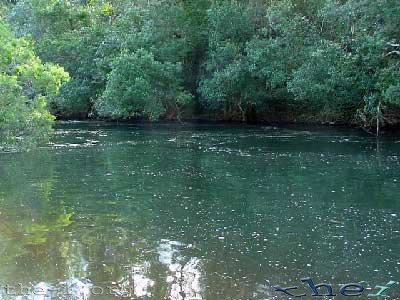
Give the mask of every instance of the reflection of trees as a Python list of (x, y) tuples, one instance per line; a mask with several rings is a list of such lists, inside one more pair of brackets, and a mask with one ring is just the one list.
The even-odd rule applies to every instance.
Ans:
[[(3, 272), (2, 274), (10, 274), (14, 272), (21, 277), (23, 273), (29, 277), (28, 273), (47, 275), (53, 269), (49, 263), (56, 252), (59, 258), (69, 242), (63, 230), (72, 224), (71, 215), (67, 210), (63, 201), (52, 197), (52, 193), (56, 181), (52, 164), (47, 151), (36, 151), (28, 154), (18, 154), (19, 159), (4, 160), (1, 166), (4, 176), (1, 181), (1, 198), (0, 209), (2, 217), (0, 221), (0, 235), (4, 242), (2, 246), (1, 264), (10, 268), (10, 272)], [(33, 262), (35, 262), (33, 271), (25, 268)], [(58, 247), (62, 241), (62, 247)]]

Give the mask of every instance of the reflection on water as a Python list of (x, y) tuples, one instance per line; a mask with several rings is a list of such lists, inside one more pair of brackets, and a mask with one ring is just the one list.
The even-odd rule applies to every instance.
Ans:
[(117, 285), (118, 287), (112, 290), (113, 294), (119, 297), (128, 298), (132, 298), (151, 297), (151, 289), (154, 285), (154, 281), (146, 277), (146, 272), (147, 274), (150, 267), (150, 263), (144, 262), (142, 266), (137, 266), (133, 267), (129, 272)]
[[(311, 276), (317, 282), (329, 281), (335, 286), (345, 283), (365, 281), (365, 286), (371, 288), (399, 278), (400, 256), (400, 201), (400, 144), (397, 137), (388, 137), (379, 141), (358, 132), (322, 129), (307, 130), (270, 127), (178, 126), (170, 125), (137, 126), (94, 123), (61, 124), (51, 145), (26, 153), (0, 154), (0, 286), (0, 300), (101, 299), (237, 300), (288, 299), (274, 291), (273, 285), (289, 286), (302, 285), (300, 278)], [(4, 287), (19, 285), (27, 288), (21, 295), (6, 293)]]
[(199, 259), (194, 257), (190, 258), (186, 263), (185, 260), (186, 258), (181, 256), (179, 248), (185, 246), (181, 243), (175, 241), (163, 240), (162, 241), (158, 249), (159, 261), (168, 268), (169, 274), (167, 277), (166, 281), (171, 284), (169, 295), (170, 300), (198, 299), (199, 300), (203, 299), (201, 295), (201, 271), (200, 266), (201, 264)]

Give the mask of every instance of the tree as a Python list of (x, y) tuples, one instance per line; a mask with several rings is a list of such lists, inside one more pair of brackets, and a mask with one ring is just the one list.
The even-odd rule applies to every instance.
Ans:
[[(14, 33), (20, 36), (30, 35), (34, 41), (35, 50), (42, 61), (60, 64), (71, 74), (72, 80), (62, 87), (60, 95), (50, 102), (52, 112), (61, 117), (103, 117), (124, 118), (136, 116), (180, 119), (184, 111), (193, 110), (196, 102), (197, 112), (223, 112), (225, 119), (247, 121), (258, 115), (271, 119), (356, 123), (366, 127), (400, 123), (397, 111), (399, 107), (399, 85), (400, 31), (398, 0), (373, 1), (369, 0), (249, 0), (242, 1), (226, 0), (217, 1), (209, 0), (96, 0), (88, 1), (66, 0), (21, 0), (10, 2), (8, 18), (13, 25)], [(118, 85), (124, 86), (124, 96), (118, 89)], [(127, 71), (127, 75), (117, 73)]]
[(115, 61), (112, 72), (110, 73), (105, 91), (97, 105), (97, 111), (103, 116), (115, 118), (118, 117), (126, 118), (140, 116), (152, 119), (157, 119), (166, 112), (176, 108), (180, 105), (190, 100), (190, 96), (182, 90), (181, 84), (181, 65), (165, 62), (165, 63), (155, 60), (154, 55), (146, 50), (140, 49), (132, 53), (126, 51)]
[(295, 100), (306, 105), (308, 110), (317, 112), (327, 121), (336, 121), (354, 117), (354, 109), (362, 105), (362, 93), (360, 85), (356, 82), (356, 77), (353, 71), (355, 66), (351, 55), (347, 53), (337, 44), (330, 42), (322, 42), (318, 48), (314, 50), (300, 67), (293, 72), (293, 77), (288, 83), (288, 90), (294, 95)]
[(60, 67), (52, 64), (42, 64), (39, 58), (37, 58), (32, 50), (31, 44), (26, 39), (17, 39), (11, 35), (9, 27), (0, 18), (0, 123), (1, 147), (15, 143), (24, 139), (36, 143), (46, 140), (51, 132), (54, 118), (49, 112), (47, 108), (47, 101), (56, 97), (63, 82), (67, 81), (69, 77), (67, 73)]
[(223, 109), (225, 118), (234, 118), (239, 115), (238, 119), (245, 121), (248, 113), (259, 104), (259, 101), (264, 97), (262, 83), (257, 76), (250, 75), (246, 49), (246, 43), (255, 33), (255, 25), (252, 21), (254, 11), (245, 5), (236, 1), (228, 2), (214, 3), (208, 13), (209, 31), (209, 48), (206, 60), (204, 64), (204, 74), (200, 82), (199, 89), (202, 96), (204, 105), (212, 109)]

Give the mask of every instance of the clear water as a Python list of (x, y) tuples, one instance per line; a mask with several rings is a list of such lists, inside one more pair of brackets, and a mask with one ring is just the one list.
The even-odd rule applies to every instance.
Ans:
[[(340, 284), (362, 282), (368, 293), (376, 291), (375, 286), (399, 280), (400, 254), (400, 137), (386, 137), (377, 142), (375, 138), (353, 130), (258, 127), (234, 127), (202, 125), (126, 125), (94, 123), (70, 123), (59, 125), (51, 145), (26, 153), (0, 153), (0, 286), (38, 286), (43, 292), (0, 290), (0, 298), (22, 299), (115, 299), (119, 298), (188, 300), (193, 299), (223, 300), (234, 299), (289, 299), (285, 294), (275, 292), (273, 286), (299, 286), (299, 291), (310, 294), (310, 290), (299, 279), (310, 276), (316, 283), (330, 282), (337, 293)], [(398, 296), (400, 286), (396, 285), (386, 293)], [(66, 296), (59, 287), (70, 287)]]

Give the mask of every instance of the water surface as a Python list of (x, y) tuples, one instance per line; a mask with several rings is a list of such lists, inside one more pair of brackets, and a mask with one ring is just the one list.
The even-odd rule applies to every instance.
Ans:
[[(51, 145), (26, 153), (0, 153), (0, 285), (21, 285), (41, 287), (47, 294), (32, 297), (40, 299), (84, 299), (88, 297), (102, 299), (167, 299), (176, 300), (205, 299), (210, 300), (289, 299), (273, 291), (273, 285), (289, 286), (298, 285), (305, 292), (310, 293), (299, 279), (310, 276), (317, 282), (332, 282), (336, 292), (340, 284), (359, 281), (369, 288), (399, 279), (400, 255), (400, 138), (388, 137), (378, 140), (355, 130), (286, 128), (263, 126), (230, 127), (218, 125), (139, 125), (92, 123), (67, 123), (59, 125)], [(71, 295), (55, 294), (61, 287), (71, 287)], [(400, 291), (398, 286), (387, 293), (392, 296)], [(2, 290), (0, 297), (16, 299)]]

